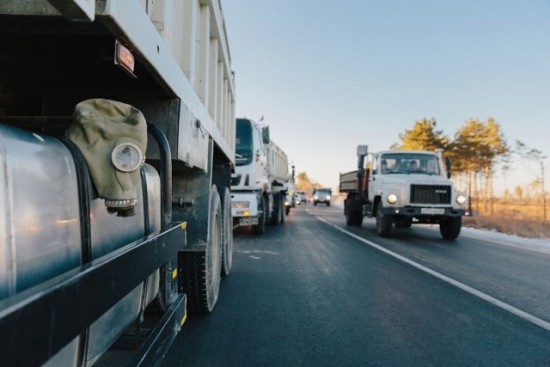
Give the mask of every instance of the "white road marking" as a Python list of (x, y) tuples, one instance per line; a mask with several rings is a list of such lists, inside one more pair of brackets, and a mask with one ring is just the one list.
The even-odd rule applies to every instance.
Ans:
[(276, 255), (280, 254), (278, 252), (263, 250), (238, 250), (238, 252), (248, 254), (254, 253), (255, 254), (263, 254)]
[(550, 323), (517, 308), (504, 302), (456, 280), (446, 276), (429, 268), (387, 249), (373, 242), (358, 236), (339, 227), (316, 215), (316, 218), (334, 228), (384, 253), (410, 265), (441, 280), (461, 289), (498, 307), (513, 314), (546, 330), (550, 331)]

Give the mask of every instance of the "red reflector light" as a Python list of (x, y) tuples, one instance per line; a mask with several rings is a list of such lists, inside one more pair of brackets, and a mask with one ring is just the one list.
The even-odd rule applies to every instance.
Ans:
[(137, 77), (133, 73), (135, 65), (135, 60), (133, 55), (129, 49), (122, 44), (117, 40), (115, 42), (115, 56), (114, 63), (119, 66), (130, 75), (135, 78)]

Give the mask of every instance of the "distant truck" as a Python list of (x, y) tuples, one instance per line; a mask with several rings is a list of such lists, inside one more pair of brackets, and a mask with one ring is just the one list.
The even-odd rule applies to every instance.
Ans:
[(364, 216), (376, 218), (376, 232), (382, 237), (388, 236), (393, 226), (400, 227), (409, 227), (414, 223), (424, 223), (439, 224), (440, 232), (444, 239), (453, 240), (459, 236), (462, 224), (462, 216), (470, 214), (467, 210), (468, 198), (465, 194), (454, 189), (450, 180), (451, 174), (451, 164), (448, 158), (443, 165), (442, 151), (401, 150), (384, 151), (367, 155), (368, 151), (366, 144), (357, 147), (358, 163), (358, 170), (340, 174), (340, 192), (348, 194), (344, 202), (344, 211), (347, 226), (361, 226)]
[(0, 365), (5, 366), (25, 366), (158, 365), (186, 320), (187, 311), (210, 313), (217, 303), (221, 279), (229, 274), (232, 262), (232, 230), (230, 182), (235, 153), (235, 89), (225, 22), (219, 0), (146, 1), (110, 0), (1, 0), (0, 5)]
[(243, 118), (238, 118), (236, 132), (236, 166), (231, 178), (232, 211), (234, 227), (243, 226), (252, 226), (254, 233), (260, 234), (264, 232), (266, 223), (277, 225), (284, 222), (285, 216), (285, 203), (290, 180), (287, 155), (270, 139), (268, 126), (261, 125), (249, 119)]

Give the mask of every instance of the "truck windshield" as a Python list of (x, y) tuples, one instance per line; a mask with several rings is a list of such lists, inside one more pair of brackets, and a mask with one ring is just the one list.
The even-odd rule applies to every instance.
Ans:
[(250, 121), (245, 119), (237, 119), (236, 136), (236, 165), (241, 166), (249, 164), (252, 162), (253, 152), (253, 146), (252, 127)]
[(415, 174), (438, 175), (440, 174), (438, 160), (437, 156), (429, 154), (405, 153), (390, 153), (382, 155), (380, 162), (380, 172), (383, 174)]

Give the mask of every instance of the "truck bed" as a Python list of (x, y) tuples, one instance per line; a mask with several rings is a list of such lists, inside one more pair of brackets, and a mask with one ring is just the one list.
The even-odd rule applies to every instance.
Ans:
[(340, 174), (340, 178), (339, 191), (344, 193), (355, 192), (357, 191), (358, 178), (357, 175), (358, 171), (357, 170), (349, 172)]

